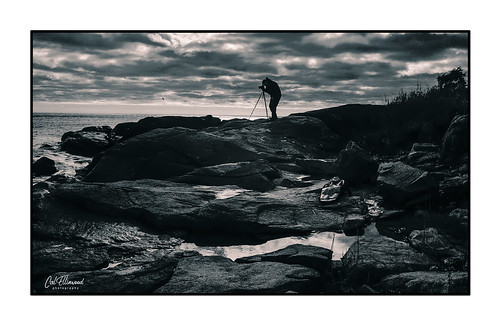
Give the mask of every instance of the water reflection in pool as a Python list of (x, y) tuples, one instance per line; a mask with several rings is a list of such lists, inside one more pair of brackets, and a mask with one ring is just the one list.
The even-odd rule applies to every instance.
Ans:
[[(232, 246), (204, 247), (198, 246), (192, 243), (182, 243), (179, 248), (182, 250), (194, 250), (205, 256), (211, 256), (215, 255), (224, 256), (232, 260), (242, 257), (268, 253), (284, 248), (290, 245), (297, 244), (316, 246), (331, 249), (333, 241), (333, 260), (339, 260), (357, 239), (357, 236), (347, 236), (342, 233), (324, 232), (314, 233), (308, 236), (304, 237), (293, 236), (271, 240), (261, 245), (236, 245)], [(380, 236), (374, 224), (374, 222), (365, 228), (364, 237), (371, 236)]]

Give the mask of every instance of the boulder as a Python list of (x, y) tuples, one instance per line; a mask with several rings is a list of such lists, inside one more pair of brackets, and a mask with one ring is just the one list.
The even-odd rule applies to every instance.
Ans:
[(276, 262), (288, 264), (297, 264), (314, 269), (322, 273), (323, 273), (329, 269), (331, 265), (332, 251), (321, 247), (295, 244), (271, 253), (244, 257), (236, 259), (235, 262), (240, 263), (270, 262)]
[(194, 186), (166, 181), (152, 180), (136, 180), (105, 183), (90, 183), (80, 182), (58, 185), (52, 192), (54, 196), (67, 202), (105, 217), (115, 217), (119, 220), (145, 223), (160, 229), (177, 229), (214, 234), (233, 234), (252, 236), (279, 236), (283, 234), (298, 234), (313, 231), (341, 229), (345, 216), (353, 211), (360, 211), (356, 205), (349, 209), (350, 202), (342, 203), (342, 209), (320, 209), (316, 193), (311, 193), (309, 188), (276, 191), (265, 193), (246, 191), (234, 186)]
[(173, 275), (167, 283), (153, 292), (157, 294), (283, 294), (292, 291), (302, 294), (317, 292), (320, 276), (316, 270), (299, 265), (273, 262), (236, 263), (227, 258), (216, 256), (195, 256), (182, 259), (178, 264)]
[(296, 159), (295, 164), (301, 167), (298, 172), (304, 173), (310, 175), (329, 177), (332, 177), (337, 174), (335, 167), (336, 159)]
[(355, 185), (363, 183), (374, 183), (377, 178), (378, 167), (379, 167), (378, 163), (371, 158), (369, 154), (359, 147), (354, 142), (350, 141), (344, 150), (340, 151), (335, 165), (335, 169), (339, 177), (345, 180), (347, 186)]
[(424, 170), (431, 171), (435, 170), (439, 167), (438, 163), (440, 159), (439, 146), (429, 143), (414, 143), (410, 152), (407, 158), (409, 165), (420, 168)]
[(280, 176), (280, 172), (265, 160), (258, 160), (251, 162), (245, 162), (229, 163), (218, 165), (198, 168), (184, 175), (172, 179), (173, 181), (191, 184), (208, 185), (235, 185), (247, 189), (261, 191), (268, 191), (275, 187), (272, 180)]
[(359, 285), (377, 283), (383, 276), (405, 272), (427, 270), (436, 265), (434, 261), (425, 255), (418, 252), (411, 247), (406, 243), (380, 236), (374, 236), (370, 237), (362, 237), (356, 242), (352, 244), (346, 254), (342, 257), (344, 280), (354, 286)]
[(417, 271), (413, 272), (409, 272), (387, 276), (382, 279), (379, 286), (384, 294), (422, 294), (426, 295), (433, 294), (470, 294), (469, 278), (467, 272), (448, 272), (426, 271)]
[(456, 226), (461, 229), (466, 230), (468, 229), (469, 225), (469, 213), (468, 209), (456, 208), (458, 209), (455, 209), (449, 213), (449, 217)]
[(89, 131), (78, 131), (76, 132), (68, 132), (63, 135), (61, 141), (61, 150), (71, 154), (88, 157), (92, 157), (98, 153), (106, 149), (110, 146), (109, 136), (104, 132)]
[(465, 264), (465, 254), (451, 245), (447, 238), (442, 234), (441, 234), (434, 228), (428, 228), (423, 230), (415, 230), (409, 235), (410, 245), (419, 251), (429, 256), (442, 260), (445, 264), (457, 267), (463, 267)]
[(32, 254), (32, 276), (47, 276), (57, 272), (68, 272), (77, 271), (96, 270), (107, 266), (109, 261), (109, 257), (105, 248), (101, 247), (93, 247), (79, 248), (69, 247), (64, 244), (59, 244), (48, 247), (42, 249), (34, 250)]
[(441, 154), (443, 161), (452, 163), (463, 154), (468, 153), (470, 149), (469, 119), (469, 115), (458, 115), (453, 118), (445, 134), (443, 141), (443, 146)]
[(464, 199), (468, 199), (470, 192), (470, 187), (469, 178), (467, 174), (450, 177), (446, 177), (441, 181), (439, 183), (439, 193), (440, 199), (444, 204), (452, 202), (461, 203)]
[(199, 130), (210, 127), (218, 126), (221, 122), (221, 120), (210, 115), (202, 117), (193, 117), (173, 116), (151, 117), (147, 117), (142, 119), (137, 122), (131, 122), (121, 123), (115, 126), (113, 133), (126, 139), (137, 135), (145, 133), (154, 129), (163, 128), (181, 127), (195, 130)]
[(364, 227), (367, 225), (368, 221), (366, 217), (362, 215), (349, 215), (345, 220), (343, 227), (343, 231), (346, 236), (364, 235)]
[(260, 158), (257, 152), (248, 150), (231, 141), (218, 136), (201, 131), (176, 127), (174, 128), (160, 128), (136, 136), (115, 145), (104, 153), (98, 160), (92, 163), (93, 168), (85, 178), (86, 181), (99, 182), (108, 182), (122, 180), (147, 179), (165, 179), (186, 174), (200, 167), (229, 163), (256, 160)]
[(51, 279), (58, 279), (66, 276), (69, 281), (78, 281), (82, 283), (68, 288), (51, 286), (47, 288), (40, 281), (33, 284), (32, 292), (38, 294), (125, 294), (152, 294), (154, 290), (166, 283), (173, 273), (178, 262), (177, 258), (166, 256), (149, 263), (134, 265), (121, 266), (93, 271), (86, 271), (55, 273), (51, 275)]
[(249, 121), (245, 119), (225, 121), (217, 128), (210, 128), (203, 130), (218, 136), (237, 144), (249, 150), (259, 152), (260, 156), (272, 163), (289, 163), (294, 162), (298, 159), (324, 159), (327, 151), (330, 155), (340, 149), (341, 142), (337, 136), (329, 130), (323, 122), (318, 119), (310, 117), (288, 116), (274, 121), (260, 120)]
[(85, 127), (80, 131), (89, 132), (99, 132), (107, 134), (110, 134), (112, 130), (113, 129), (109, 126), (88, 126), (90, 127)]
[(295, 114), (291, 115), (304, 116), (308, 116), (317, 118), (324, 122), (332, 131), (347, 139), (353, 139), (361, 135), (365, 135), (381, 128), (382, 126), (379, 122), (384, 121), (383, 117), (387, 110), (385, 106), (379, 105), (372, 105), (350, 104), (337, 107), (322, 109)]
[(32, 172), (36, 175), (41, 175), (48, 176), (53, 174), (58, 171), (57, 170), (55, 166), (55, 161), (49, 158), (45, 157), (41, 157), (33, 163), (32, 168)]
[(409, 206), (428, 201), (437, 196), (439, 186), (436, 180), (430, 176), (428, 172), (412, 167), (400, 162), (393, 162), (389, 163), (384, 163), (380, 165), (377, 183), (380, 193), (385, 200), (400, 206)]

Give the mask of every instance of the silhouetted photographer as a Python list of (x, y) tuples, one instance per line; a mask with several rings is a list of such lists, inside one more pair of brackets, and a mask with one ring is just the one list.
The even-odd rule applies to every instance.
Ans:
[(277, 118), (276, 109), (281, 97), (281, 91), (279, 85), (274, 81), (266, 77), (267, 78), (262, 81), (262, 85), (258, 87), (263, 91), (268, 93), (271, 97), (270, 104), (269, 102), (269, 107), (272, 114), (271, 120), (276, 120)]

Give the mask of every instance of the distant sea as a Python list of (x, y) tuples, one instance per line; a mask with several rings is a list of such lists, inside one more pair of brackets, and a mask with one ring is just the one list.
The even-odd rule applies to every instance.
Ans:
[[(65, 132), (72, 131), (77, 131), (88, 126), (109, 126), (113, 129), (118, 123), (129, 122), (136, 122), (143, 118), (150, 116), (162, 116), (151, 114), (98, 114), (44, 113), (32, 113), (32, 158), (33, 162), (43, 156), (54, 160), (58, 171), (55, 175), (64, 175), (70, 177), (75, 176), (75, 170), (85, 167), (91, 160), (90, 158), (82, 157), (69, 154), (61, 151), (60, 146), (61, 137)], [(223, 120), (235, 118), (248, 118), (248, 116), (217, 116)], [(49, 177), (34, 177), (33, 184), (47, 179)]]

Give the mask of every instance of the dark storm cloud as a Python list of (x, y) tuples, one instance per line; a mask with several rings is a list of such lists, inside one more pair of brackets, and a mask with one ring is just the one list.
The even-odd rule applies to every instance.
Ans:
[(388, 54), (388, 58), (396, 60), (420, 60), (435, 57), (445, 51), (452, 48), (466, 50), (468, 47), (468, 39), (467, 34), (463, 33), (442, 34), (432, 33), (406, 33), (402, 34), (392, 34), (387, 37), (380, 37), (372, 38), (368, 44), (353, 42), (349, 42), (338, 44), (331, 49), (335, 53), (339, 52), (362, 53), (384, 53)]
[(75, 48), (80, 50), (89, 49), (94, 49), (101, 50), (122, 48), (125, 43), (139, 43), (157, 46), (162, 46), (162, 44), (151, 40), (147, 35), (135, 33), (120, 33), (104, 34), (82, 33), (35, 33), (33, 36), (34, 43), (42, 43), (51, 44), (52, 46), (57, 45), (62, 49), (73, 49)]
[(98, 100), (146, 102), (163, 97), (174, 100), (186, 102), (202, 100), (216, 104), (220, 102), (243, 102), (259, 93), (257, 87), (262, 79), (267, 76), (279, 82), (284, 94), (282, 101), (291, 105), (296, 102), (344, 102), (383, 101), (384, 96), (398, 91), (404, 85), (434, 85), (437, 74), (445, 72), (459, 65), (467, 66), (468, 39), (466, 33), (399, 33), (395, 34), (361, 33), (332, 34), (312, 33), (266, 33), (193, 34), (188, 33), (170, 34), (114, 33), (33, 33), (33, 97), (35, 101), (87, 101)]

